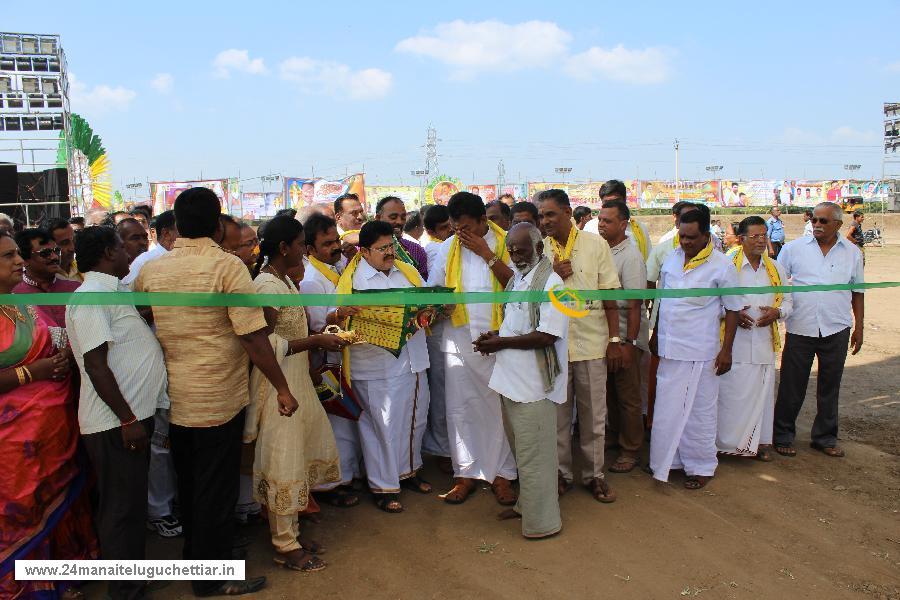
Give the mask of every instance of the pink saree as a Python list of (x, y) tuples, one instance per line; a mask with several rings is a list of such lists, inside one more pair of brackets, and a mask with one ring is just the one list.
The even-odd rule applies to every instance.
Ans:
[[(80, 466), (77, 452), (79, 435), (75, 399), (70, 376), (63, 381), (35, 381), (0, 395), (0, 500), (0, 597), (27, 598), (56, 598), (67, 586), (65, 582), (14, 581), (14, 562), (18, 559), (88, 559), (97, 557), (97, 543), (91, 519), (85, 472)], [(56, 353), (47, 324), (29, 307), (18, 307), (23, 318), (14, 323), (0, 314), (0, 370), (26, 365)]]

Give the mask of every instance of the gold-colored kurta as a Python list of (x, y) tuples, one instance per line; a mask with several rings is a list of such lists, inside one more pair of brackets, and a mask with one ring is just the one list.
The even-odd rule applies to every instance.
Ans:
[[(289, 341), (308, 337), (308, 327), (304, 307), (281, 307), (273, 334), (269, 338), (291, 390), (299, 405), (298, 409), (290, 418), (279, 415), (275, 389), (256, 367), (252, 369), (250, 385), (250, 404), (247, 411), (244, 439), (245, 444), (256, 440), (253, 474), (254, 498), (278, 515), (292, 515), (306, 509), (311, 489), (321, 484), (341, 482), (340, 464), (332, 428), (319, 401), (309, 374), (308, 351), (286, 356)], [(299, 293), (293, 283), (262, 272), (254, 282), (255, 292), (266, 294), (284, 294)]]

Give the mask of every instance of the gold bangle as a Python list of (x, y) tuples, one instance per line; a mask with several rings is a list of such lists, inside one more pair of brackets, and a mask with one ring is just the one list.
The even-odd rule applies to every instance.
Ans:
[(19, 386), (22, 386), (26, 384), (26, 380), (23, 369), (22, 367), (15, 368), (15, 372), (18, 378), (19, 384)]
[(29, 383), (33, 382), (33, 376), (27, 366), (24, 366), (20, 368), (22, 368), (24, 372), (27, 377)]

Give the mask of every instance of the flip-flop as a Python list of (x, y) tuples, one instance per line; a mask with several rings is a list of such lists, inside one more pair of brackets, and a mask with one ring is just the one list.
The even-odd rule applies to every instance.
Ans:
[(430, 494), (433, 490), (432, 485), (423, 478), (418, 475), (413, 476), (405, 479), (400, 482), (402, 488), (422, 494)]
[(305, 561), (301, 564), (294, 563), (288, 559), (281, 556), (277, 556), (273, 558), (273, 562), (277, 565), (283, 568), (307, 573), (320, 571), (326, 568), (326, 563), (321, 559), (316, 556), (309, 554), (310, 558)]
[(811, 442), (810, 447), (830, 457), (835, 458), (841, 458), (845, 456), (845, 453), (842, 448), (835, 446), (830, 447), (828, 446), (822, 446)]
[(609, 471), (612, 472), (622, 474), (631, 472), (636, 467), (640, 464), (637, 459), (628, 459), (622, 460), (622, 456), (609, 467)]
[(775, 445), (774, 448), (777, 453), (781, 456), (791, 458), (795, 457), (797, 453), (795, 448), (791, 445)]
[(714, 477), (708, 476), (704, 476), (694, 475), (692, 476), (688, 476), (684, 483), (684, 487), (689, 490), (697, 490), (701, 489), (707, 485)]

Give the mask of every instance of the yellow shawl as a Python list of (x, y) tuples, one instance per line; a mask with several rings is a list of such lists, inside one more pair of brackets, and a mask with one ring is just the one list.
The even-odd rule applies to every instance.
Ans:
[(340, 278), (340, 275), (330, 267), (331, 266), (308, 254), (308, 259), (311, 265), (334, 285), (337, 286)]
[[(454, 292), (462, 293), (462, 246), (458, 236), (454, 236), (447, 257), (445, 285), (454, 288)], [(496, 238), (496, 244), (493, 251), (499, 260), (505, 263), (508, 258), (508, 252), (505, 244), (506, 232), (488, 219), (487, 224), (494, 233)], [(455, 328), (469, 323), (469, 315), (465, 304), (460, 303), (456, 305), (451, 317), (451, 323)], [(499, 330), (503, 317), (503, 303), (495, 303), (492, 308), (491, 325), (491, 330)], [(504, 289), (497, 278), (491, 272), (492, 288), (494, 292), (500, 292)]]
[(708, 261), (713, 251), (713, 245), (711, 237), (706, 247), (702, 250), (694, 257), (687, 262), (683, 267), (684, 273), (698, 267)]
[(578, 228), (573, 223), (568, 236), (566, 243), (564, 248), (554, 237), (550, 236), (549, 239), (553, 252), (557, 260), (570, 260), (578, 232)]
[[(781, 286), (782, 282), (780, 276), (773, 260), (763, 253), (761, 260), (772, 286)], [(777, 320), (771, 324), (772, 341), (773, 351), (777, 354), (781, 348), (780, 334)], [(743, 248), (739, 246), (737, 251), (734, 255), (733, 262), (739, 273), (742, 266), (744, 255)], [(783, 294), (776, 291), (772, 307), (780, 309), (783, 299)], [(724, 337), (724, 320), (721, 327), (721, 337)]]
[(645, 261), (647, 260), (649, 251), (646, 237), (643, 230), (635, 220), (630, 220), (629, 224), (632, 234), (634, 240)]
[[(357, 253), (350, 261), (340, 277), (336, 289), (336, 294), (351, 294), (353, 290), (353, 278), (362, 258), (361, 253)], [(395, 260), (394, 265), (407, 279), (411, 283), (416, 287), (421, 287), (421, 278), (415, 267), (399, 260)], [(347, 387), (350, 388), (350, 346), (345, 346), (342, 351), (342, 373)], [(344, 323), (345, 328), (347, 323), (349, 316)]]

